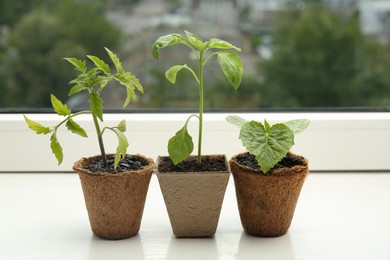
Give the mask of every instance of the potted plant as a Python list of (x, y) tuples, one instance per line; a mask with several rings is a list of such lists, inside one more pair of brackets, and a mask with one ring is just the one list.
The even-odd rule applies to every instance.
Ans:
[[(141, 155), (130, 155), (126, 153), (129, 144), (125, 135), (126, 123), (123, 119), (117, 126), (100, 128), (103, 121), (103, 100), (100, 95), (102, 91), (110, 81), (117, 81), (126, 88), (127, 96), (123, 107), (127, 106), (131, 100), (136, 98), (136, 90), (143, 94), (142, 86), (136, 77), (123, 69), (120, 61), (115, 53), (105, 48), (116, 68), (116, 73), (112, 72), (108, 64), (96, 56), (86, 56), (94, 63), (94, 68), (88, 70), (85, 61), (74, 58), (65, 58), (80, 74), (69, 83), (74, 86), (69, 91), (70, 96), (83, 91), (88, 93), (89, 110), (85, 110), (74, 113), (64, 104), (52, 94), (51, 102), (55, 112), (64, 119), (55, 126), (47, 127), (31, 120), (24, 116), (29, 127), (38, 134), (51, 134), (50, 147), (60, 165), (63, 159), (63, 152), (57, 136), (58, 129), (64, 124), (69, 131), (83, 137), (87, 137), (87, 132), (73, 119), (79, 115), (90, 114), (94, 124), (100, 149), (100, 155), (81, 159), (74, 163), (73, 169), (79, 174), (92, 231), (97, 236), (108, 239), (120, 239), (129, 237), (138, 233), (140, 226), (146, 196), (151, 176), (155, 166), (154, 161)], [(106, 154), (103, 139), (104, 131), (113, 131), (118, 138), (118, 146), (115, 154)]]
[[(242, 76), (242, 62), (236, 51), (240, 52), (240, 49), (225, 41), (215, 38), (204, 41), (196, 34), (185, 31), (186, 37), (175, 33), (163, 36), (156, 40), (152, 48), (152, 52), (155, 59), (159, 60), (159, 50), (172, 45), (181, 44), (190, 48), (196, 58), (198, 66), (197, 71), (187, 65), (174, 65), (166, 71), (165, 76), (173, 85), (176, 81), (177, 73), (182, 70), (187, 70), (192, 74), (199, 90), (199, 113), (189, 116), (183, 127), (168, 141), (168, 150), (169, 156), (159, 156), (157, 162), (157, 174), (175, 237), (209, 237), (214, 235), (217, 227), (222, 203), (230, 172), (225, 155), (202, 155), (202, 136), (204, 100), (204, 82), (203, 77), (204, 67), (211, 58), (216, 56), (223, 73), (234, 88), (238, 89)], [(191, 118), (195, 118), (199, 120), (198, 139), (198, 156), (190, 156), (194, 148), (192, 138), (186, 129)]]
[(254, 236), (271, 237), (281, 236), (286, 233), (291, 223), (302, 186), (309, 172), (307, 159), (301, 156), (293, 154), (290, 150), (294, 144), (294, 136), (302, 132), (309, 125), (309, 121), (305, 119), (299, 119), (271, 125), (265, 119), (263, 123), (255, 121), (247, 121), (237, 116), (228, 116), (227, 121), (240, 128), (240, 133), (239, 137), (247, 151), (233, 156), (229, 161), (234, 180), (238, 205), (242, 226), (247, 233)]

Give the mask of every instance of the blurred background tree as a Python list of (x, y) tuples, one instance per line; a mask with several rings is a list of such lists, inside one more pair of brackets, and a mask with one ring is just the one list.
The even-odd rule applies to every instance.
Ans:
[[(10, 21), (12, 28), (6, 36), (2, 54), (0, 54), (2, 73), (0, 73), (3, 83), (0, 87), (7, 95), (6, 100), (1, 100), (1, 106), (22, 107), (51, 107), (47, 97), (52, 93), (56, 93), (60, 99), (66, 98), (69, 90), (67, 82), (75, 76), (73, 68), (63, 61), (62, 57), (76, 57), (83, 58), (87, 54), (92, 54), (101, 57), (105, 54), (104, 47), (108, 46), (115, 51), (118, 46), (120, 38), (120, 31), (106, 20), (103, 14), (104, 7), (99, 4), (87, 5), (75, 0), (63, 0), (51, 1), (42, 1), (39, 5), (23, 15), (18, 22), (14, 24)], [(15, 5), (15, 10), (19, 10), (19, 5)]]
[[(350, 17), (342, 18), (321, 4), (308, 4), (303, 10), (292, 10), (278, 20), (279, 22), (273, 34), (274, 46), (271, 59), (258, 63), (258, 69), (263, 75), (263, 81), (260, 86), (261, 100), (261, 105), (267, 107), (330, 107), (369, 106), (382, 95), (390, 92), (390, 78), (386, 72), (390, 68), (389, 57), (389, 47), (364, 37), (360, 29), (359, 17), (356, 13)], [(370, 97), (371, 101), (366, 97)]]

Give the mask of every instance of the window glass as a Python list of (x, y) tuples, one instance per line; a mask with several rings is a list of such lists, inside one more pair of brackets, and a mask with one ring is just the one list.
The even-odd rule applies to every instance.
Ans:
[[(241, 56), (244, 64), (244, 76), (239, 90), (235, 91), (226, 80), (215, 60), (207, 64), (205, 75), (205, 108), (211, 110), (241, 109), (254, 110), (273, 108), (364, 108), (386, 109), (390, 107), (390, 1), (326, 0), (206, 0), (0, 0), (0, 111), (23, 111), (27, 109), (35, 110), (50, 107), (50, 93), (54, 94), (73, 108), (80, 108), (88, 105), (86, 98), (80, 94), (68, 98), (69, 82), (76, 74), (72, 67), (62, 57), (76, 57), (84, 59), (87, 53), (108, 59), (103, 47), (107, 47), (118, 54), (127, 69), (139, 78), (146, 92), (127, 109), (156, 110), (176, 110), (197, 109), (198, 88), (189, 72), (180, 72), (176, 84), (172, 85), (164, 76), (166, 69), (175, 64), (192, 64), (190, 51), (185, 47), (175, 46), (162, 49), (160, 61), (153, 60), (150, 47), (158, 37), (172, 32), (181, 33), (186, 30), (199, 34), (204, 39), (218, 37), (242, 48)], [(124, 90), (112, 91), (108, 88), (103, 94), (106, 108), (116, 109), (121, 108), (125, 94)]]

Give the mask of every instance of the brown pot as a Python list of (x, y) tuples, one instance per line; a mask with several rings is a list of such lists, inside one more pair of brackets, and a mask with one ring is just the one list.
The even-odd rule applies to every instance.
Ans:
[[(225, 155), (212, 155), (218, 157), (222, 157), (225, 161), (226, 170), (222, 171), (192, 172), (160, 172), (162, 160), (168, 157), (158, 157), (157, 164), (157, 175), (168, 213), (173, 232), (176, 237), (209, 237), (214, 236), (217, 228), (222, 204), (230, 173), (227, 161)], [(196, 156), (192, 156), (187, 160), (196, 160)], [(203, 159), (208, 156), (202, 156)]]
[(88, 170), (83, 167), (91, 161), (95, 160), (101, 156), (80, 159), (74, 164), (73, 168), (79, 175), (83, 191), (92, 231), (96, 236), (107, 239), (121, 239), (130, 237), (135, 235), (139, 232), (145, 201), (150, 180), (155, 167), (154, 161), (141, 155), (136, 155), (145, 159), (149, 162), (148, 166), (141, 170), (123, 172), (118, 174), (106, 173), (93, 174)]
[(231, 157), (229, 162), (233, 176), (236, 190), (237, 201), (242, 225), (245, 231), (251, 235), (265, 237), (276, 237), (285, 234), (290, 226), (298, 199), (305, 179), (309, 172), (308, 167), (308, 162), (305, 158), (305, 164), (291, 167), (293, 168), (280, 168), (266, 174), (259, 170), (255, 170), (246, 166), (240, 165), (235, 159), (238, 155)]

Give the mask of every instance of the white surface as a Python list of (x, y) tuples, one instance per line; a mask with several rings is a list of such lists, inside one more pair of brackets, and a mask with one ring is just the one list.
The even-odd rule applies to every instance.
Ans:
[[(295, 145), (291, 150), (310, 159), (310, 170), (332, 171), (349, 170), (361, 171), (368, 170), (385, 170), (390, 171), (390, 161), (388, 157), (388, 148), (390, 144), (390, 112), (386, 113), (245, 113), (240, 115), (249, 120), (262, 120), (266, 118), (270, 123), (281, 122), (298, 118), (308, 118), (311, 122), (310, 127), (296, 138)], [(83, 116), (76, 119), (87, 131), (89, 138), (82, 138), (70, 133), (63, 127), (58, 134), (58, 139), (63, 147), (64, 157), (63, 165), (58, 166), (55, 158), (50, 149), (50, 136), (37, 135), (27, 127), (21, 114), (0, 114), (0, 172), (38, 172), (69, 171), (74, 162), (81, 157), (88, 157), (99, 153), (96, 137), (90, 116)], [(188, 114), (161, 114), (106, 114), (104, 118), (104, 125), (111, 126), (116, 125), (124, 118), (127, 122), (127, 135), (130, 145), (127, 153), (140, 153), (155, 159), (160, 155), (167, 155), (167, 142), (184, 124)], [(204, 115), (203, 154), (226, 154), (228, 158), (244, 150), (238, 138), (239, 130), (225, 121), (227, 114), (219, 113), (208, 113)], [(56, 125), (60, 119), (56, 114), (30, 114), (29, 118), (48, 126)], [(117, 144), (117, 137), (108, 131), (104, 137), (107, 152), (115, 152)], [(197, 144), (197, 131), (198, 123), (192, 119), (189, 125), (189, 131), (193, 136), (193, 141)], [(364, 153), (364, 160), (357, 160), (355, 152)], [(24, 163), (20, 163), (20, 154), (27, 155), (23, 157)], [(194, 154), (198, 151), (195, 147)]]
[(390, 173), (376, 174), (310, 174), (304, 185), (291, 227), (287, 234), (278, 238), (256, 238), (244, 234), (241, 227), (237, 208), (232, 176), (229, 182), (221, 214), (219, 226), (215, 237), (207, 239), (177, 239), (172, 236), (170, 225), (156, 176), (152, 177), (140, 232), (136, 237), (118, 241), (106, 241), (93, 236), (90, 229), (79, 180), (77, 174), (0, 174), (0, 259), (98, 259), (194, 259), (198, 260), (217, 259), (284, 259), (324, 259), (357, 260), (362, 259), (390, 260)]

